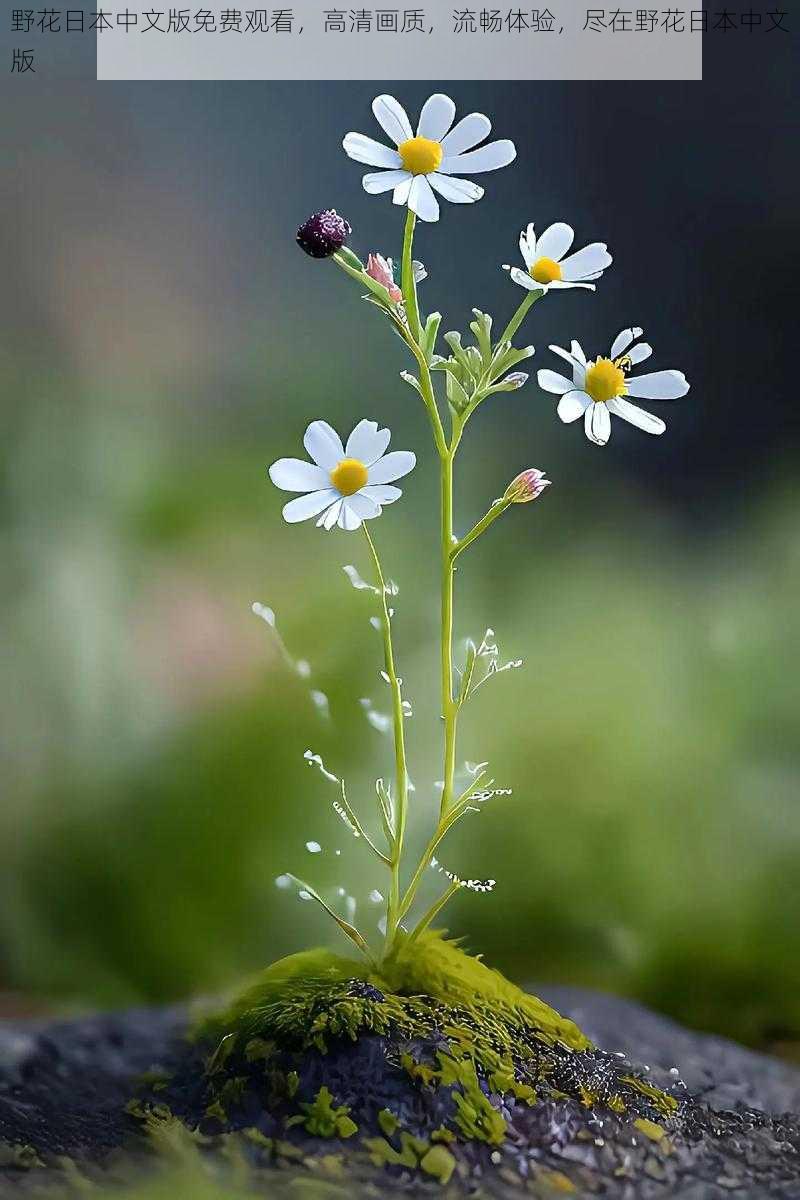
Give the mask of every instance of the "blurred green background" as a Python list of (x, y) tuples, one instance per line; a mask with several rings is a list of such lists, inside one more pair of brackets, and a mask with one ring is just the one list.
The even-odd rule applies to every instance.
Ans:
[[(359, 698), (383, 701), (369, 595), (351, 590), (341, 565), (368, 570), (361, 538), (285, 525), (265, 468), (277, 456), (299, 454), (306, 422), (323, 415), (345, 433), (363, 415), (389, 424), (395, 448), (414, 448), (420, 465), (375, 530), (388, 572), (398, 580), (396, 650), (415, 713), (407, 728), (416, 790), (410, 835), (423, 843), (436, 805), (436, 478), (423, 410), (397, 373), (407, 365), (399, 342), (338, 271), (298, 253), (293, 230), (309, 212), (332, 203), (352, 220), (354, 249), (398, 254), (403, 214), (360, 190), (360, 171), (338, 148), (348, 128), (374, 135), (370, 85), (102, 86), (44, 81), (13, 129), (13, 188), (4, 193), (3, 401), (2, 606), (5, 646), (0, 716), (4, 801), (0, 815), (0, 983), (4, 1012), (163, 1001), (224, 987), (278, 955), (337, 936), (317, 913), (272, 882), (285, 869), (356, 896), (359, 922), (373, 935), (379, 914), (367, 894), (383, 882), (332, 812), (329, 785), (302, 760), (309, 747), (348, 780), (352, 801), (371, 814), (374, 777), (390, 773), (390, 744), (366, 723)], [(641, 323), (655, 347), (654, 367), (682, 367), (694, 385), (685, 401), (654, 406), (669, 424), (659, 441), (618, 423), (605, 451), (555, 419), (553, 398), (529, 386), (485, 405), (468, 430), (457, 479), (457, 526), (464, 532), (522, 467), (544, 467), (555, 484), (535, 506), (512, 510), (463, 561), (458, 580), (458, 637), (495, 629), (504, 657), (526, 661), (479, 692), (463, 723), (462, 756), (490, 760), (497, 782), (515, 791), (463, 823), (440, 857), (460, 873), (498, 878), (493, 895), (459, 897), (446, 923), (515, 980), (576, 982), (636, 997), (686, 1023), (789, 1053), (800, 1035), (798, 762), (800, 746), (796, 401), (789, 373), (787, 243), (796, 222), (782, 156), (790, 135), (775, 78), (760, 76), (757, 110), (748, 74), (734, 96), (709, 76), (704, 125), (685, 86), (454, 84), (459, 111), (484, 110), (520, 150), (516, 165), (485, 180), (487, 198), (466, 210), (444, 205), (440, 226), (420, 231), (417, 248), (430, 273), (421, 302), (446, 313), (443, 329), (465, 328), (472, 303), (505, 321), (521, 295), (498, 267), (515, 259), (519, 228), (566, 218), (583, 241), (607, 240), (616, 260), (594, 295), (552, 294), (525, 326), (538, 351), (532, 367), (555, 366), (546, 344), (578, 338), (596, 355), (624, 324)], [(250, 604), (271, 604), (291, 654), (308, 659), (333, 715), (322, 719)], [(431, 88), (401, 83), (391, 88), (414, 110)]]

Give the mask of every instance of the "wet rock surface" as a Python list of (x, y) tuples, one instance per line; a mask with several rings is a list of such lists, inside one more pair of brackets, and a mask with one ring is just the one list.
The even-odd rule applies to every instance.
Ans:
[[(386, 1169), (356, 1150), (360, 1138), (316, 1138), (301, 1128), (292, 1130), (291, 1163), (277, 1155), (282, 1180), (318, 1161), (345, 1163), (347, 1178), (341, 1196), (405, 1194), (510, 1196), (597, 1195), (628, 1198), (678, 1196), (693, 1200), (772, 1197), (800, 1200), (800, 1071), (719, 1038), (693, 1033), (633, 1003), (575, 989), (544, 987), (537, 994), (576, 1021), (602, 1050), (581, 1056), (580, 1071), (604, 1075), (613, 1056), (623, 1069), (630, 1063), (680, 1102), (676, 1115), (662, 1122), (592, 1104), (544, 1087), (533, 1104), (507, 1101), (502, 1108), (508, 1132), (502, 1145), (451, 1143), (455, 1166), (448, 1184), (398, 1163)], [(225, 1137), (203, 1118), (205, 1099), (198, 1084), (198, 1060), (183, 1042), (186, 1011), (168, 1008), (50, 1023), (0, 1024), (0, 1194), (19, 1195), (61, 1169), (58, 1160), (66, 1157), (97, 1173), (123, 1150), (135, 1167), (146, 1144), (141, 1123), (126, 1108), (143, 1073), (160, 1066), (176, 1074), (168, 1090), (169, 1107), (207, 1136), (203, 1151), (212, 1155)], [(392, 1063), (397, 1058), (388, 1039), (365, 1037), (318, 1057), (310, 1053), (301, 1087), (333, 1080), (357, 1121), (366, 1108), (398, 1111), (415, 1137), (439, 1123), (438, 1100), (422, 1099)], [(251, 1141), (247, 1146), (255, 1170), (256, 1194), (274, 1195), (276, 1154)], [(273, 1137), (268, 1113), (247, 1112), (240, 1122)]]

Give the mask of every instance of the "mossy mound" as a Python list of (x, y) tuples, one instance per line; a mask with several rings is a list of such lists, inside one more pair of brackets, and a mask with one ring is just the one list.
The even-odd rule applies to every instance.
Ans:
[(679, 1101), (594, 1048), (577, 1026), (438, 934), (430, 933), (400, 950), (377, 974), (363, 964), (318, 950), (294, 955), (271, 966), (223, 1010), (201, 1019), (192, 1032), (194, 1050), (169, 1077), (147, 1080), (143, 1095), (131, 1109), (150, 1123), (177, 1119), (204, 1138), (238, 1138), (258, 1163), (329, 1160), (332, 1153), (354, 1166), (360, 1162), (388, 1168), (392, 1179), (430, 1178), (446, 1185), (457, 1170), (465, 1178), (491, 1170), (501, 1147), (518, 1140), (532, 1110), (543, 1102), (574, 1102), (586, 1108), (600, 1108), (667, 1136), (662, 1122), (675, 1114)]

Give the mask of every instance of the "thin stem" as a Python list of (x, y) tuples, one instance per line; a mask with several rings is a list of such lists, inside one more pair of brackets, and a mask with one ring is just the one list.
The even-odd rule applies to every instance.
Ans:
[(478, 538), (509, 507), (512, 501), (502, 500), (493, 504), (488, 511), (473, 527), (469, 532), (454, 545), (451, 551), (451, 561), (454, 562), (458, 555)]
[(387, 911), (385, 954), (391, 947), (399, 920), (400, 896), (400, 866), (407, 815), (408, 793), (408, 781), (404, 737), (404, 720), (401, 690), (395, 667), (392, 642), (390, 613), (388, 606), (385, 580), (377, 552), (365, 521), (362, 526), (372, 558), (381, 600), (381, 620), (384, 650), (385, 669), (391, 688), (395, 758), (395, 783), (397, 796), (396, 819), (394, 834), (394, 843), (391, 849), (391, 883)]
[(519, 328), (532, 305), (546, 293), (543, 291), (530, 291), (526, 293), (525, 297), (514, 314), (498, 340), (498, 345), (504, 342), (511, 341)]
[(458, 708), (453, 695), (453, 663), (452, 654), (453, 632), (453, 579), (454, 571), (452, 553), (454, 543), (453, 522), (453, 469), (454, 451), (450, 450), (441, 458), (441, 702), (445, 733), (444, 742), (444, 783), (441, 802), (440, 815), (446, 813), (452, 797), (454, 783)]
[(411, 336), (419, 344), (421, 329), (413, 267), (413, 240), (416, 221), (416, 216), (409, 207), (407, 214), (404, 235), (401, 269), (401, 285)]

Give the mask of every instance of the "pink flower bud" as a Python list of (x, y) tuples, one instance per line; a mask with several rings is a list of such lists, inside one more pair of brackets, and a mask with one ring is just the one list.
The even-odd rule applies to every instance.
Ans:
[(546, 487), (552, 482), (546, 478), (544, 472), (535, 468), (528, 468), (515, 477), (508, 486), (503, 497), (506, 502), (515, 503), (526, 503), (536, 499)]
[(369, 253), (366, 269), (366, 274), (387, 289), (390, 298), (395, 304), (402, 300), (402, 293), (400, 288), (395, 284), (391, 260), (388, 260), (378, 253)]

